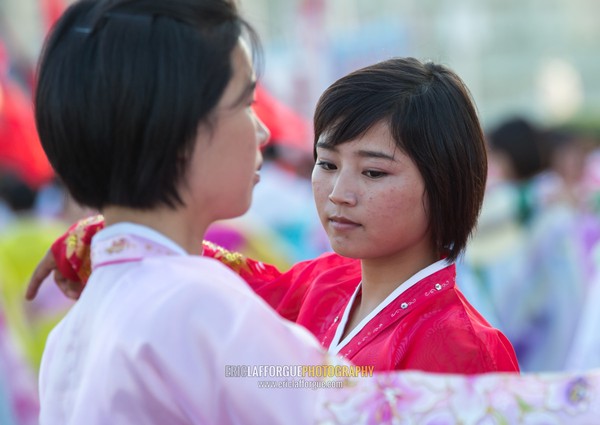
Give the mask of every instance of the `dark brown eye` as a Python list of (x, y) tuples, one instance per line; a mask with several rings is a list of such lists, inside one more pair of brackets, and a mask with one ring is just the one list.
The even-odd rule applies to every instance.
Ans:
[(329, 162), (318, 160), (315, 165), (320, 167), (325, 170), (334, 170), (336, 169), (335, 165)]
[(372, 170), (368, 170), (362, 173), (369, 178), (373, 178), (374, 179), (383, 177), (387, 175), (387, 173), (379, 171)]

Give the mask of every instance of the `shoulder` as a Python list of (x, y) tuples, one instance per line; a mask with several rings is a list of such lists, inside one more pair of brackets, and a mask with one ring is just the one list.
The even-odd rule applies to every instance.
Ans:
[(413, 368), (432, 372), (455, 373), (480, 373), (500, 371), (506, 371), (515, 372), (519, 370), (514, 350), (504, 335), (498, 330), (485, 323), (472, 319), (465, 310), (459, 307), (455, 307), (439, 312), (425, 313), (421, 319), (409, 324), (410, 330), (410, 338), (397, 347), (400, 365), (396, 368), (404, 369)]
[[(146, 258), (119, 278), (113, 285), (114, 289), (101, 294), (103, 307), (118, 321), (128, 324), (127, 328), (139, 333), (159, 337), (161, 329), (166, 333), (189, 332), (195, 327), (202, 330), (208, 322), (217, 327), (219, 323), (230, 323), (232, 319), (238, 316), (240, 309), (248, 309), (260, 308), (261, 301), (249, 288), (245, 282), (228, 268), (214, 259), (195, 256), (174, 256), (169, 258), (159, 257)], [(102, 284), (112, 276), (104, 276)], [(179, 323), (174, 329), (172, 323)]]
[(181, 354), (181, 350), (205, 352), (201, 347), (207, 348), (209, 352), (219, 352), (223, 341), (242, 329), (248, 330), (253, 320), (259, 321), (263, 318), (271, 323), (277, 322), (276, 313), (254, 294), (243, 280), (228, 268), (216, 260), (202, 257), (175, 257), (168, 260), (157, 258), (146, 259), (136, 272), (130, 273), (125, 283), (139, 288), (142, 283), (145, 290), (120, 291), (112, 304), (119, 309), (115, 322), (126, 324), (119, 332), (129, 336), (121, 339), (129, 341), (127, 345), (147, 345), (158, 351), (177, 355)]
[(410, 296), (416, 300), (415, 309), (404, 318), (404, 324), (411, 327), (414, 339), (425, 343), (429, 340), (440, 340), (435, 344), (464, 345), (474, 349), (481, 346), (479, 340), (486, 338), (490, 335), (496, 335), (499, 331), (493, 328), (468, 302), (455, 285), (455, 280), (453, 276), (453, 265), (422, 280), (410, 289)]
[[(428, 359), (428, 365), (438, 364), (438, 368), (426, 369), (431, 371), (465, 373), (474, 373), (498, 371), (518, 371), (518, 365), (513, 347), (501, 331), (493, 327), (474, 309), (455, 287), (431, 299), (429, 303), (424, 305), (412, 329), (411, 352)], [(425, 353), (435, 353), (435, 355), (423, 354)]]
[(248, 292), (245, 282), (234, 272), (217, 260), (212, 258), (197, 256), (173, 256), (166, 261), (162, 258), (149, 258), (145, 259), (139, 273), (132, 276), (137, 280), (146, 279), (153, 280), (160, 279), (176, 292), (195, 293), (199, 295), (208, 292), (220, 291), (224, 289), (236, 291)]

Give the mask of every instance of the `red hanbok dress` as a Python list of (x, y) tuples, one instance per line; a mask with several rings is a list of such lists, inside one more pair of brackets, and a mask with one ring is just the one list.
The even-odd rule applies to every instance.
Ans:
[(369, 316), (340, 341), (353, 301), (361, 295), (360, 286), (361, 274), (360, 261), (343, 257), (332, 253), (294, 265), (289, 271), (282, 273), (275, 268), (223, 250), (215, 245), (205, 243), (204, 254), (220, 259), (239, 273), (259, 296), (266, 300), (280, 315), (309, 329), (332, 354), (342, 355), (355, 364), (374, 366), (375, 370), (414, 369), (435, 372), (471, 374), (496, 371), (518, 372), (518, 364), (512, 345), (500, 331), (492, 327), (469, 303), (457, 287), (455, 265), (440, 261), (426, 268), (401, 285)]

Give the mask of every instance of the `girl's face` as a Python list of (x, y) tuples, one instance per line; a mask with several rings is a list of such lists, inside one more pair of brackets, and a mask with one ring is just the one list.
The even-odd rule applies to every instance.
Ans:
[(385, 121), (376, 124), (361, 137), (336, 146), (326, 147), (327, 134), (322, 135), (316, 146), (317, 158), (312, 177), (313, 192), (320, 219), (328, 235), (332, 248), (339, 254), (347, 257), (363, 259), (389, 259), (393, 261), (403, 259), (414, 259), (422, 255), (430, 256), (434, 251), (429, 229), (428, 209), (424, 183), (419, 171), (413, 161), (396, 146)]
[(213, 113), (213, 118), (210, 125), (200, 124), (195, 148), (190, 161), (186, 183), (182, 192), (183, 200), (197, 218), (204, 217), (209, 221), (236, 217), (246, 212), (251, 203), (253, 187), (259, 180), (259, 170), (262, 163), (260, 148), (269, 139), (269, 132), (255, 114), (252, 108), (256, 79), (247, 47), (241, 40), (232, 53), (232, 63), (233, 75)]

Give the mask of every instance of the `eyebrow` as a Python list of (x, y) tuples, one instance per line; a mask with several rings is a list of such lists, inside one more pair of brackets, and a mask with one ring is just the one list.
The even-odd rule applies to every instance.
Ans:
[[(393, 161), (397, 161), (395, 157), (386, 153), (380, 151), (366, 150), (359, 150), (356, 154), (356, 156), (367, 158), (379, 158), (388, 160)], [(335, 145), (331, 145), (325, 142), (318, 141), (315, 146), (315, 147), (335, 152), (339, 151)]]
[(392, 155), (390, 155), (386, 153), (378, 151), (364, 150), (360, 150), (357, 152), (357, 156), (361, 157), (370, 158), (377, 158), (386, 159), (392, 161), (396, 161), (396, 158)]

